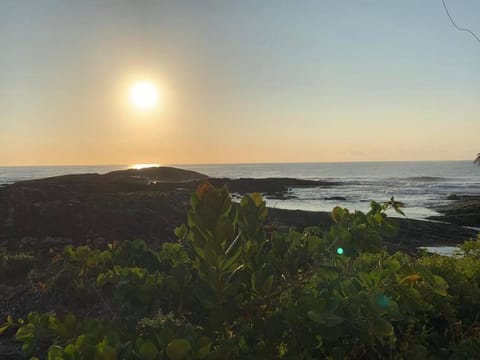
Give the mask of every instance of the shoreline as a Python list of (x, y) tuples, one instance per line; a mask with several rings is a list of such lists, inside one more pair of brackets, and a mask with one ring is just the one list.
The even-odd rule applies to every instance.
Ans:
[(480, 227), (480, 195), (462, 195), (458, 196), (450, 196), (451, 203), (436, 207), (435, 210), (441, 214), (437, 216), (430, 216), (429, 219), (434, 220), (442, 221), (463, 226), (474, 227)]
[[(104, 175), (92, 174), (66, 175), (18, 182), (0, 188), (0, 246), (11, 247), (61, 246), (65, 244), (103, 244), (116, 240), (142, 238), (156, 247), (166, 241), (175, 241), (174, 228), (185, 223), (190, 195), (198, 185), (207, 180), (214, 186), (227, 186), (232, 193), (244, 194), (254, 192), (260, 192), (279, 201), (287, 199), (291, 187), (341, 188), (341, 183), (328, 181), (287, 178), (245, 178), (241, 179), (211, 178), (198, 172), (167, 167), (113, 171)], [(456, 210), (465, 208), (465, 204), (455, 202), (467, 200), (463, 198), (452, 201), (446, 215), (431, 217), (435, 221), (396, 218), (400, 229), (397, 235), (385, 243), (390, 251), (401, 250), (413, 253), (419, 246), (454, 246), (476, 236), (479, 231), (451, 222), (437, 222), (450, 219), (455, 211), (457, 216), (470, 216)], [(331, 223), (329, 212), (279, 209), (269, 207), (268, 221), (277, 222), (283, 228), (294, 227), (301, 231), (304, 227), (319, 225), (324, 231)], [(467, 198), (470, 210), (472, 203), (480, 205), (480, 197)]]

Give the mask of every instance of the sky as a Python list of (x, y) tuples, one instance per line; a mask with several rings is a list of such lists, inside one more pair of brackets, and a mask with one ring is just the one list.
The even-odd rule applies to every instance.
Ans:
[[(194, 0), (151, 1), (95, 0), (72, 1), (60, 0), (0, 0), (0, 165), (68, 165), (149, 163), (168, 164), (284, 162), (443, 160), (473, 159), (480, 149), (480, 43), (467, 33), (454, 30), (439, 0), (364, 0), (314, 1)], [(453, 18), (460, 25), (480, 34), (480, 0), (446, 0)], [(159, 105), (150, 110), (136, 109), (129, 99), (129, 90), (138, 80), (154, 83), (159, 93)]]

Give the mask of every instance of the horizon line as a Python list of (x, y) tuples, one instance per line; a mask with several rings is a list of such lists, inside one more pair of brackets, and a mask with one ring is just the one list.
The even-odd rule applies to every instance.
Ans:
[(347, 163), (391, 163), (414, 162), (421, 162), (425, 163), (432, 162), (461, 162), (468, 161), (475, 162), (471, 159), (454, 159), (452, 160), (362, 160), (340, 161), (298, 161), (276, 162), (233, 162), (229, 163), (225, 162), (213, 163), (157, 163), (134, 163), (126, 164), (128, 163), (120, 164), (111, 163), (93, 164), (39, 164), (33, 165), (29, 164), (15, 165), (0, 165), (0, 168), (15, 167), (100, 167), (133, 166), (141, 164), (149, 164), (156, 165), (159, 167), (192, 166), (204, 166), (227, 165), (258, 165), (293, 164), (324, 164)]

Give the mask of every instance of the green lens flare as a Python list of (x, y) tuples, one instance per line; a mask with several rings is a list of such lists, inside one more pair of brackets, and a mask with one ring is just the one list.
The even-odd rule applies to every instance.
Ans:
[(337, 253), (338, 255), (342, 255), (344, 252), (343, 248), (342, 247), (338, 247), (340, 248), (337, 248)]
[(382, 294), (383, 295), (378, 295), (376, 299), (377, 301), (377, 303), (380, 307), (385, 308), (387, 307), (390, 301), (390, 300), (386, 295)]

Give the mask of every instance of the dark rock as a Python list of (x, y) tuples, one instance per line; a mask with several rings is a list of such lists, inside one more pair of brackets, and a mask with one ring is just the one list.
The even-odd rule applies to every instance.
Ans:
[(408, 219), (404, 218), (395, 218), (399, 225), (399, 233), (393, 238), (393, 242), (389, 241), (388, 243), (393, 245), (392, 249), (407, 251), (413, 247), (430, 246), (456, 246), (469, 239), (476, 238), (478, 231), (473, 229), (467, 228), (459, 225), (433, 221)]
[[(0, 223), (0, 242), (8, 240), (9, 246), (14, 244), (18, 247), (26, 248), (34, 245), (45, 246), (61, 246), (73, 242), (77, 244), (85, 243), (86, 239), (94, 239), (103, 238), (102, 243), (117, 240), (139, 238), (160, 238), (164, 241), (173, 240), (173, 229), (185, 221), (186, 209), (184, 205), (188, 200), (195, 185), (184, 191), (165, 190), (156, 184), (144, 185), (132, 188), (128, 183), (107, 182), (99, 176), (79, 175), (38, 180), (13, 184), (0, 189), (0, 218), (7, 218), (6, 222)], [(184, 178), (174, 171), (169, 171), (169, 176), (182, 179), (198, 176), (187, 171)], [(39, 205), (37, 193), (42, 193), (42, 200)], [(42, 191), (35, 191), (36, 187)], [(119, 179), (116, 175), (113, 179)]]
[(323, 199), (327, 200), (331, 200), (344, 201), (348, 200), (345, 197), (341, 196), (333, 196), (331, 197), (326, 197)]
[(24, 284), (20, 284), (15, 286), (3, 285), (5, 284), (0, 284), (0, 293), (4, 299), (9, 300), (13, 299), (21, 295), (26, 292), (26, 287)]
[(309, 226), (317, 226), (323, 229), (329, 228), (333, 222), (329, 213), (328, 212), (296, 210), (292, 210), (273, 208), (268, 209), (267, 223), (271, 223), (276, 226), (283, 227), (293, 227), (300, 231)]
[(12, 339), (4, 338), (5, 339), (0, 339), (0, 355), (3, 360), (17, 359), (21, 358), (20, 343), (19, 343)]
[(40, 242), (40, 246), (45, 248), (56, 247), (64, 247), (64, 246), (73, 244), (73, 240), (69, 238), (57, 237), (47, 236)]
[(465, 226), (476, 227), (480, 227), (480, 196), (455, 196), (457, 197), (450, 202), (450, 203), (436, 207), (435, 210), (443, 215), (430, 216), (429, 219)]
[(4, 223), (5, 228), (6, 227), (10, 227), (13, 226), (14, 222), (15, 208), (11, 207), (7, 210), (8, 215)]
[(107, 247), (108, 241), (104, 238), (99, 236), (94, 239), (90, 241), (87, 241), (87, 243), (89, 243), (95, 248), (102, 249)]
[(29, 236), (25, 236), (20, 239), (18, 247), (21, 249), (28, 248), (32, 248), (38, 244), (39, 242), (38, 238)]
[(264, 178), (260, 179), (244, 178), (239, 179), (208, 179), (214, 185), (219, 181), (224, 180), (224, 184), (226, 184), (230, 191), (242, 194), (257, 192), (261, 193), (276, 194), (285, 193), (294, 188), (321, 187), (327, 187), (338, 186), (341, 184), (337, 182), (333, 182), (314, 180), (305, 180), (290, 178)]
[(458, 200), (459, 198), (460, 197), (456, 194), (449, 194), (446, 199), (449, 200)]
[(268, 199), (277, 200), (281, 200), (294, 199), (298, 197), (288, 192), (280, 192), (278, 193), (267, 193), (263, 195)]
[(113, 171), (103, 175), (111, 181), (126, 181), (124, 180), (135, 182), (139, 179), (146, 181), (146, 183), (159, 182), (183, 182), (197, 180), (203, 180), (208, 178), (208, 176), (194, 171), (181, 169), (170, 167), (150, 167), (151, 168), (121, 170), (119, 171)]

